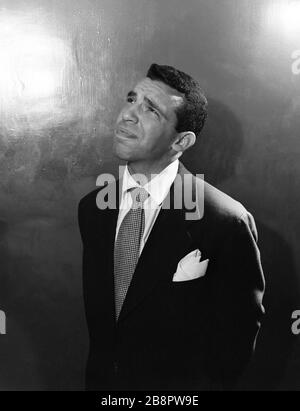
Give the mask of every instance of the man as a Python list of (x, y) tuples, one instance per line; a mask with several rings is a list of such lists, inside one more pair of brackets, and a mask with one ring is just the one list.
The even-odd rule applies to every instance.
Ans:
[[(132, 389), (156, 390), (215, 389), (232, 388), (251, 357), (263, 312), (262, 301), (264, 289), (264, 279), (257, 244), (257, 233), (253, 217), (241, 204), (202, 180), (190, 174), (178, 160), (185, 150), (191, 149), (204, 124), (207, 114), (207, 101), (197, 82), (188, 75), (172, 67), (153, 64), (145, 77), (129, 93), (116, 123), (114, 142), (114, 151), (119, 158), (128, 162), (122, 178), (90, 193), (81, 200), (79, 206), (79, 223), (83, 244), (83, 288), (90, 343), (86, 374), (86, 388), (95, 390)], [(115, 208), (102, 209), (99, 199), (109, 187), (121, 193)], [(186, 192), (198, 200), (191, 216), (184, 200), (179, 208), (177, 200), (182, 200)]]

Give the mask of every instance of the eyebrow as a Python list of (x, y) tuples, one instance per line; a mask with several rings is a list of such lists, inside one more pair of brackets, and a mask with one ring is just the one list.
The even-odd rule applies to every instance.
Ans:
[[(148, 97), (144, 97), (144, 100), (152, 107), (156, 109), (159, 113), (165, 117), (166, 117), (165, 113), (163, 112), (161, 107), (156, 103)], [(136, 97), (137, 95), (137, 94), (134, 90), (128, 92), (127, 97)]]

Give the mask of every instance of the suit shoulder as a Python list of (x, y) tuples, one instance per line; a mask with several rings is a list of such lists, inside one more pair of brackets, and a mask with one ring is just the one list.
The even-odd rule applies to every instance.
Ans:
[(247, 215), (247, 211), (245, 207), (238, 201), (232, 198), (232, 197), (206, 182), (204, 182), (204, 201), (205, 213), (208, 213), (209, 215), (213, 215), (217, 218), (223, 220), (234, 221), (232, 220), (238, 221), (246, 215)]
[(95, 207), (96, 205), (96, 200), (97, 194), (106, 186), (102, 186), (93, 190), (80, 199), (79, 203), (78, 204), (78, 208), (81, 210), (88, 208)]
[(242, 216), (247, 214), (247, 210), (241, 203), (210, 184), (201, 178), (187, 170), (184, 165), (180, 162), (179, 172), (184, 179), (188, 175), (193, 184), (189, 184), (189, 188), (194, 192), (196, 187), (199, 198), (204, 198), (204, 218), (210, 221), (221, 222), (229, 222), (235, 220), (239, 220)]
[(204, 181), (204, 220), (210, 224), (211, 228), (215, 227), (217, 231), (221, 231), (225, 234), (234, 232), (238, 235), (249, 232), (257, 242), (258, 236), (255, 220), (251, 213), (241, 203), (215, 187)]
[(80, 199), (79, 204), (80, 206), (84, 206), (90, 203), (96, 198), (97, 194), (101, 189), (102, 188), (98, 188), (91, 191), (85, 195)]

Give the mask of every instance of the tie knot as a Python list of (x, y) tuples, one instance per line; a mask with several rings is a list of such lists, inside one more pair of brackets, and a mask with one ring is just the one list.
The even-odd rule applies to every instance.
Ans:
[(148, 198), (149, 194), (144, 188), (140, 187), (136, 187), (136, 188), (131, 189), (130, 194), (131, 194), (133, 203), (132, 204), (132, 208), (139, 208), (143, 206), (144, 201)]

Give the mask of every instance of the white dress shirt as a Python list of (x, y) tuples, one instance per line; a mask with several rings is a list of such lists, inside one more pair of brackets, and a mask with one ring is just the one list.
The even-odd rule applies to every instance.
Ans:
[[(152, 179), (142, 186), (149, 193), (149, 197), (144, 201), (145, 225), (145, 229), (141, 241), (139, 254), (141, 254), (143, 248), (152, 229), (161, 208), (162, 203), (166, 197), (169, 191), (171, 186), (175, 179), (178, 171), (179, 161), (180, 160), (176, 159), (158, 174), (154, 175)], [(142, 187), (131, 175), (126, 164), (126, 166), (123, 175), (121, 200), (116, 229), (115, 242), (116, 240), (121, 223), (128, 212), (132, 205), (132, 198), (129, 189), (135, 187)]]

